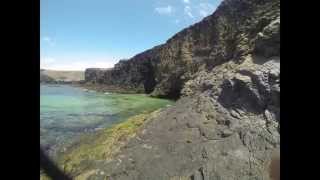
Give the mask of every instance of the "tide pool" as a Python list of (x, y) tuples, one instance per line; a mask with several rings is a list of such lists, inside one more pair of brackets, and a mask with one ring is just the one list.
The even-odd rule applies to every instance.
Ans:
[(174, 103), (168, 100), (149, 97), (145, 95), (135, 94), (126, 94), (100, 93), (92, 91), (86, 91), (83, 89), (66, 85), (40, 85), (40, 141), (43, 148), (49, 153), (54, 154), (56, 150), (66, 147), (66, 145), (79, 137), (81, 134), (93, 132), (100, 129), (109, 127), (125, 120), (129, 117), (135, 115), (145, 112), (150, 112)]

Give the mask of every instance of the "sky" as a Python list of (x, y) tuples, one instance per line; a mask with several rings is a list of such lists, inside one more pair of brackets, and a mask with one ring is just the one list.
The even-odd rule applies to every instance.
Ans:
[(121, 59), (128, 59), (136, 54), (166, 42), (167, 39), (183, 29), (199, 21), (214, 12), (222, 0), (40, 0), (41, 5), (40, 14), (40, 66), (45, 69), (60, 70), (84, 70), (91, 67), (106, 68), (110, 68)]

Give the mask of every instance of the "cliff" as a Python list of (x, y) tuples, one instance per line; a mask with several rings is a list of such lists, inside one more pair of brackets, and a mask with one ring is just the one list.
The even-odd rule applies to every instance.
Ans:
[(74, 177), (83, 176), (93, 179), (146, 179), (161, 180), (166, 179), (173, 180), (177, 179), (196, 180), (218, 179), (222, 180), (237, 179), (270, 179), (270, 166), (273, 153), (278, 151), (280, 147), (280, 0), (225, 0), (212, 15), (208, 16), (200, 22), (180, 32), (171, 38), (164, 44), (139, 54), (128, 60), (119, 62), (113, 69), (100, 71), (94, 70), (86, 70), (86, 83), (95, 82), (99, 84), (120, 86), (146, 92), (156, 96), (179, 98), (174, 106), (168, 107), (160, 111), (158, 116), (150, 118), (146, 124), (122, 147), (112, 160), (106, 161), (101, 159), (82, 161), (82, 166), (87, 168), (78, 171), (69, 171)]
[[(228, 0), (223, 2), (219, 8), (210, 16), (198, 23), (181, 31), (171, 38), (164, 44), (153, 48), (137, 55), (128, 60), (119, 62), (113, 69), (104, 71), (98, 70), (96, 72), (91, 69), (86, 71), (86, 81), (90, 82), (94, 81), (106, 85), (115, 85), (136, 90), (142, 92), (151, 93), (155, 96), (179, 97), (183, 84), (189, 80), (194, 78), (194, 74), (202, 70), (209, 70), (220, 64), (230, 61), (240, 63), (244, 61), (244, 56), (255, 51), (260, 54), (270, 57), (279, 53), (280, 45), (272, 46), (277, 43), (280, 35), (274, 34), (263, 44), (265, 37), (260, 37), (259, 34), (271, 22), (279, 17), (279, 1), (240, 1)], [(269, 43), (268, 49), (263, 48)]]

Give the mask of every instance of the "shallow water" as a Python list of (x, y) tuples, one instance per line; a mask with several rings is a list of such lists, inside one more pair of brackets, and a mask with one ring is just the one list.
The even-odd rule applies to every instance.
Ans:
[(123, 121), (128, 117), (147, 111), (152, 111), (173, 103), (168, 100), (153, 98), (143, 95), (104, 93), (100, 93), (92, 91), (86, 91), (83, 89), (65, 85), (41, 85), (40, 102), (40, 138), (41, 144), (47, 152), (53, 153), (70, 143), (82, 134), (93, 132), (99, 129), (104, 128)]

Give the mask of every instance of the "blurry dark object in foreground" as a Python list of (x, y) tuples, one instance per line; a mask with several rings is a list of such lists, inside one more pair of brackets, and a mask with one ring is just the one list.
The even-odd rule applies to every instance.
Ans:
[(40, 148), (40, 167), (44, 172), (45, 174), (54, 180), (71, 180), (71, 178), (69, 177), (60, 170), (49, 157), (45, 154), (41, 147)]
[(270, 169), (269, 168), (270, 178), (273, 180), (280, 180), (280, 153), (279, 151), (275, 151), (272, 156), (271, 162), (269, 167)]

